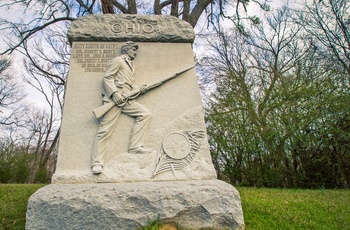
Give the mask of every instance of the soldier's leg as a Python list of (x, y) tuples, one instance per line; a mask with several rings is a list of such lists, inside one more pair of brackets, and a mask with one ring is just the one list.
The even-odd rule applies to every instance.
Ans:
[[(94, 166), (103, 166), (104, 162), (104, 157), (106, 150), (107, 143), (111, 136), (113, 132), (116, 123), (118, 119), (121, 112), (121, 108), (115, 106), (104, 115), (100, 122), (100, 125), (98, 129), (94, 145), (94, 149), (92, 157), (92, 166), (94, 170)], [(93, 173), (98, 174), (98, 172), (103, 170), (96, 170), (95, 173), (93, 169)], [(95, 167), (96, 169), (102, 167)]]
[(137, 102), (133, 102), (135, 103), (125, 105), (122, 109), (122, 112), (130, 116), (135, 118), (135, 122), (130, 136), (129, 149), (135, 149), (141, 147), (143, 147), (144, 143), (145, 135), (146, 132), (152, 116), (151, 112), (145, 107)]

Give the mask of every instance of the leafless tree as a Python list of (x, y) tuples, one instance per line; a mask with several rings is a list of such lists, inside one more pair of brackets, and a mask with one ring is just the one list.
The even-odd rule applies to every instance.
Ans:
[[(55, 122), (59, 121), (51, 117), (53, 115), (44, 110), (37, 109), (33, 109), (28, 111), (24, 118), (26, 121), (26, 126), (23, 130), (23, 138), (22, 136), (23, 143), (26, 147), (26, 151), (33, 156), (33, 160), (28, 181), (29, 182), (37, 182), (35, 181), (46, 182), (42, 180), (49, 179), (49, 171), (53, 172), (53, 165), (48, 165), (50, 159), (55, 157), (55, 150), (57, 146), (58, 137), (57, 132), (57, 127), (55, 127)], [(44, 173), (46, 178), (39, 178), (41, 173)]]
[(58, 128), (60, 109), (53, 105), (60, 93), (54, 90), (57, 90), (55, 83), (51, 85), (50, 93), (46, 92), (34, 71), (30, 71), (32, 79), (27, 78), (28, 82), (39, 90), (45, 97), (50, 109), (39, 109), (23, 101), (25, 94), (23, 93), (24, 87), (16, 81), (16, 76), (10, 75), (11, 69), (9, 69), (11, 64), (10, 60), (0, 60), (0, 99), (1, 117), (0, 124), (1, 128), (0, 139), (0, 171), (8, 175), (1, 177), (1, 181), (20, 182), (35, 182), (36, 179), (43, 183), (48, 181), (39, 174), (44, 175), (53, 166), (47, 163), (54, 157), (55, 150), (58, 139)]
[(25, 95), (23, 92), (23, 87), (18, 82), (15, 77), (9, 74), (10, 70), (11, 61), (5, 59), (1, 59), (0, 62), (0, 125), (6, 125), (19, 124), (16, 114), (24, 108), (23, 104), (20, 104), (21, 100), (23, 99)]
[(154, 0), (153, 4), (149, 2), (141, 0), (103, 0), (99, 1), (95, 0), (50, 0), (46, 1), (34, 0), (29, 1), (23, 0), (8, 0), (0, 4), (0, 8), (4, 10), (10, 10), (23, 11), (23, 15), (27, 16), (24, 20), (19, 20), (0, 18), (0, 30), (6, 32), (8, 37), (7, 42), (8, 48), (0, 53), (9, 53), (21, 46), (32, 37), (55, 24), (61, 24), (58, 26), (62, 27), (62, 22), (70, 22), (81, 16), (98, 13), (111, 14), (168, 14), (189, 22), (194, 28), (202, 15), (207, 14), (209, 21), (213, 15), (218, 15), (224, 17), (234, 19), (230, 15), (226, 13), (225, 7), (235, 7), (236, 16), (235, 20), (240, 19), (240, 9), (247, 10), (247, 5), (251, 2), (257, 4), (263, 9), (268, 10), (268, 6), (264, 0), (236, 0), (232, 2), (225, 0)]
[[(298, 17), (295, 21), (303, 26), (306, 32), (305, 36), (310, 40), (315, 50), (319, 54), (319, 58), (325, 59), (324, 65), (329, 67), (331, 69), (341, 72), (345, 72), (350, 77), (350, 2), (346, 0), (310, 0), (304, 2), (304, 7), (298, 11)], [(335, 67), (339, 68), (337, 70), (333, 68)]]
[[(57, 144), (57, 125), (54, 124), (59, 120), (52, 119), (51, 115), (46, 109), (42, 109), (32, 106), (31, 108), (27, 108), (16, 114), (21, 125), (16, 124), (8, 125), (2, 127), (5, 132), (1, 134), (0, 143), (0, 171), (9, 171), (10, 175), (22, 171), (19, 167), (24, 164), (27, 167), (26, 174), (21, 176), (21, 181), (16, 181), (14, 175), (6, 177), (8, 180), (14, 182), (22, 182), (31, 183), (35, 182), (48, 183), (51, 174), (54, 170), (54, 164), (52, 164), (55, 158)], [(20, 162), (19, 159), (25, 162)]]

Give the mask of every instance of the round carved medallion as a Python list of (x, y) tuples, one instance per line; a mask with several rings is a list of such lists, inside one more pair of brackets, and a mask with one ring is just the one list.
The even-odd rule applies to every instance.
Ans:
[(188, 139), (184, 134), (180, 133), (170, 133), (163, 141), (163, 149), (166, 154), (170, 157), (174, 159), (180, 159), (184, 158), (190, 153), (191, 147), (190, 143)]

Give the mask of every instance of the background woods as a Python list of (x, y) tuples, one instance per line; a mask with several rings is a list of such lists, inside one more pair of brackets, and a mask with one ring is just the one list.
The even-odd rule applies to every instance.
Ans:
[(54, 159), (52, 156), (53, 148), (57, 145), (53, 142), (57, 142), (55, 135), (57, 136), (55, 127), (56, 121), (51, 113), (50, 115), (47, 110), (41, 109), (24, 102), (23, 84), (19, 84), (11, 73), (11, 62), (6, 60), (1, 60), (0, 75), (0, 88), (1, 101), (0, 105), (1, 113), (0, 117), (1, 121), (0, 158), (0, 182), (4, 183), (9, 182), (25, 183), (26, 182), (48, 182), (50, 178), (50, 168), (52, 171), (52, 164)]
[[(197, 54), (199, 77), (204, 97), (209, 138), (213, 160), (220, 178), (237, 185), (279, 187), (350, 187), (350, 167), (350, 94), (350, 2), (343, 0), (318, 1), (314, 0), (298, 1), (298, 4), (275, 9), (269, 7), (264, 1), (248, 0), (227, 1), (223, 0), (141, 1), (96, 0), (22, 1), (5, 0), (0, 3), (0, 9), (7, 13), (0, 15), (0, 27), (2, 38), (0, 69), (0, 123), (1, 127), (0, 146), (0, 182), (48, 182), (54, 169), (54, 163), (59, 134), (60, 119), (70, 55), (70, 48), (66, 35), (70, 22), (81, 16), (100, 13), (127, 14), (168, 14), (189, 22), (202, 35), (197, 37), (194, 45), (198, 50)], [(26, 95), (28, 84), (40, 99), (40, 106), (28, 101)], [(261, 9), (259, 17), (249, 15), (249, 8), (254, 5)], [(23, 12), (24, 17), (11, 17), (11, 12)], [(21, 68), (21, 72), (13, 70)]]
[[(209, 39), (207, 44), (210, 49), (209, 55), (201, 60), (202, 82), (205, 86), (208, 130), (213, 158), (220, 178), (245, 186), (331, 188), (340, 187), (347, 188), (350, 184), (349, 137), (350, 129), (350, 89), (348, 68), (349, 58), (349, 30), (342, 25), (349, 24), (349, 5), (341, 1), (316, 1), (299, 11), (291, 10), (286, 7), (266, 15), (259, 24), (247, 27), (245, 35), (229, 29), (225, 34), (219, 27), (216, 39)], [(327, 17), (321, 16), (317, 13), (320, 9)]]

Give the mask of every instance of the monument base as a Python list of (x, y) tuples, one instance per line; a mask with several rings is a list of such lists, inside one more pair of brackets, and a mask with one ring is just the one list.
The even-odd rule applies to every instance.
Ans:
[(194, 180), (188, 181), (148, 182), (126, 183), (78, 184), (53, 184), (43, 187), (30, 197), (27, 210), (26, 229), (109, 229), (128, 230), (139, 229), (149, 221), (158, 218), (164, 223), (176, 223), (179, 227), (191, 229), (209, 228), (220, 229), (244, 229), (244, 221), (239, 193), (234, 187), (220, 180)]

